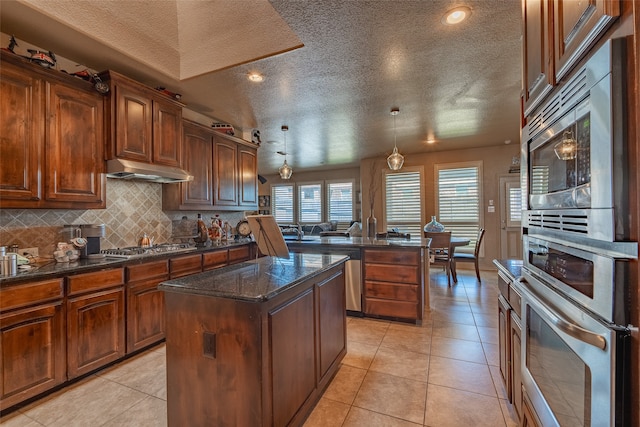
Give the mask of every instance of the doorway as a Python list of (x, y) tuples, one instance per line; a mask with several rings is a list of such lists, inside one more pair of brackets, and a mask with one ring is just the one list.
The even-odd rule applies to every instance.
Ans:
[(521, 226), (522, 204), (522, 197), (519, 174), (514, 174), (500, 177), (500, 254), (501, 259), (522, 259), (522, 230)]

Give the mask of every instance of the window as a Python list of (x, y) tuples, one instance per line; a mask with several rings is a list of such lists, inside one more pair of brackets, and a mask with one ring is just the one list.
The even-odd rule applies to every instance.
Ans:
[(271, 187), (272, 195), (272, 213), (277, 223), (294, 223), (294, 210), (293, 208), (294, 204), (293, 199), (294, 189), (294, 185), (274, 185)]
[(318, 184), (298, 184), (298, 222), (303, 223), (317, 223), (322, 222), (322, 197), (321, 184), (317, 183)]
[(271, 188), (272, 214), (279, 224), (313, 224), (332, 221), (338, 221), (338, 226), (345, 229), (349, 226), (354, 216), (354, 194), (355, 180), (327, 181), (285, 184), (274, 184)]
[(348, 182), (327, 182), (326, 186), (327, 192), (326, 201), (327, 199), (327, 209), (328, 221), (338, 221), (338, 228), (347, 228), (350, 224), (354, 217), (353, 208), (353, 193), (354, 181)]
[(522, 203), (522, 192), (520, 186), (511, 185), (507, 184), (509, 202), (509, 206), (507, 208), (508, 213), (507, 218), (507, 227), (519, 227), (521, 223), (522, 215), (521, 209)]
[(401, 232), (406, 233), (410, 233), (412, 237), (420, 237), (422, 233), (423, 216), (422, 209), (422, 169), (413, 170), (406, 168), (401, 172), (385, 172), (385, 212), (387, 228), (389, 230), (396, 228)]
[(446, 229), (452, 231), (453, 235), (471, 239), (468, 247), (455, 249), (462, 252), (467, 251), (473, 251), (478, 231), (480, 227), (482, 211), (481, 206), (481, 162), (466, 162), (459, 164), (452, 164), (436, 165), (436, 205), (438, 221), (445, 225)]

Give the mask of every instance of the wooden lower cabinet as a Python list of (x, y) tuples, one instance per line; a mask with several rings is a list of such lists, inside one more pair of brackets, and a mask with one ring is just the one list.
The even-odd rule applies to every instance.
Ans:
[(522, 415), (520, 427), (544, 427), (540, 421), (526, 393), (523, 393), (522, 410)]
[(411, 320), (420, 323), (423, 317), (424, 305), (423, 293), (424, 289), (422, 257), (422, 248), (403, 249), (396, 248), (392, 249), (363, 249), (363, 310), (366, 315), (387, 317)]
[(501, 295), (498, 296), (498, 326), (499, 348), (499, 371), (506, 390), (509, 401), (513, 403), (512, 398), (512, 371), (511, 360), (512, 356), (510, 339), (511, 333), (511, 308), (505, 298)]
[(229, 251), (226, 249), (204, 253), (202, 262), (203, 266), (203, 271), (207, 271), (225, 266), (227, 265), (229, 258)]
[(121, 358), (125, 355), (125, 327), (124, 276), (123, 268), (113, 269), (76, 275), (67, 278), (68, 282), (69, 296), (67, 300), (67, 372), (69, 380), (92, 371)]
[(169, 260), (169, 266), (170, 278), (176, 278), (198, 273), (202, 271), (202, 254), (191, 254), (176, 257)]
[(164, 292), (157, 289), (159, 283), (169, 278), (169, 260), (161, 260), (126, 267), (127, 280), (126, 287), (127, 337), (126, 352), (131, 353), (156, 343), (164, 339)]
[(522, 327), (520, 322), (520, 318), (516, 315), (515, 310), (511, 310), (510, 330), (511, 366), (511, 381), (512, 387), (511, 400), (514, 407), (519, 418), (522, 419), (522, 385), (521, 364), (522, 360), (521, 351), (521, 345)]
[(342, 265), (302, 282), (269, 300), (257, 302), (184, 293), (166, 292), (167, 350), (167, 409), (169, 426), (301, 426), (338, 368), (346, 352), (346, 318), (344, 290), (344, 266)]
[(65, 308), (63, 302), (63, 293), (62, 278), (3, 288), (0, 292), (0, 411), (47, 391), (66, 381), (66, 357)]

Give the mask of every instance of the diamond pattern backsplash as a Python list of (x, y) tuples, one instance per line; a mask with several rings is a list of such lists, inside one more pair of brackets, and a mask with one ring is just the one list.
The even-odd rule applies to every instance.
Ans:
[[(154, 243), (180, 241), (177, 234), (184, 235), (185, 228), (190, 229), (195, 233), (197, 212), (162, 211), (162, 184), (139, 181), (126, 181), (107, 179), (107, 209), (91, 210), (4, 209), (0, 211), (0, 245), (5, 246), (16, 244), (21, 248), (38, 247), (41, 257), (51, 257), (57, 242), (67, 242), (70, 238), (64, 225), (93, 224), (105, 224), (105, 237), (101, 241), (101, 249), (136, 246), (141, 236), (145, 233), (154, 238)], [(234, 227), (244, 216), (245, 212), (213, 212), (209, 211), (202, 214), (208, 225), (211, 218), (217, 214)]]

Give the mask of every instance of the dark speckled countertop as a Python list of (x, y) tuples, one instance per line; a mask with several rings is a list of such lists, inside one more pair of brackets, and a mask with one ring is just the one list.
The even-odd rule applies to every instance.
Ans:
[(364, 237), (344, 237), (334, 236), (328, 237), (308, 236), (304, 236), (302, 240), (286, 240), (287, 245), (291, 248), (296, 246), (300, 247), (319, 246), (324, 246), (334, 248), (377, 248), (392, 247), (401, 248), (403, 247), (428, 248), (430, 244), (431, 239), (423, 238), (407, 240), (408, 239), (371, 239)]
[(289, 259), (266, 257), (206, 272), (169, 280), (161, 283), (158, 288), (167, 292), (177, 292), (257, 302), (266, 301), (308, 279), (346, 261), (349, 258), (341, 255), (325, 255), (290, 253)]
[(493, 262), (495, 266), (500, 270), (507, 274), (512, 281), (516, 279), (521, 276), (521, 270), (523, 265), (523, 261), (518, 259), (494, 259)]

